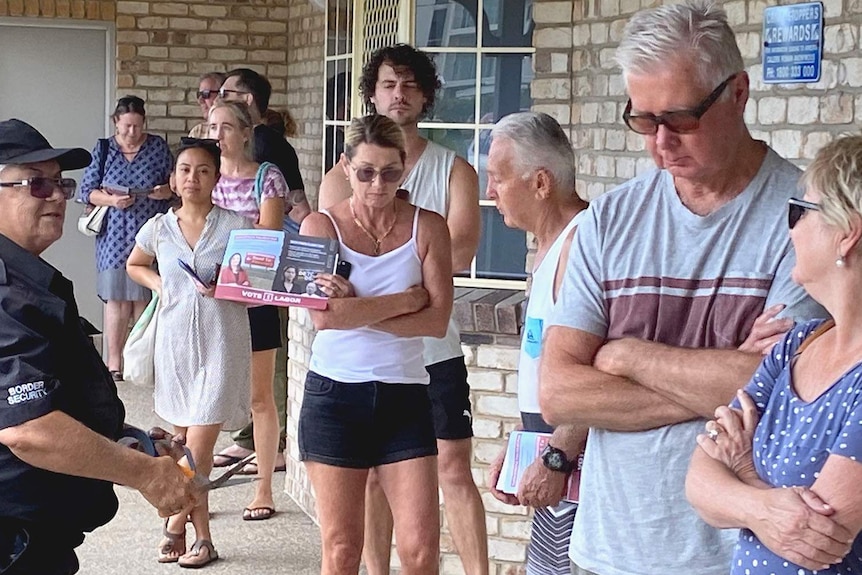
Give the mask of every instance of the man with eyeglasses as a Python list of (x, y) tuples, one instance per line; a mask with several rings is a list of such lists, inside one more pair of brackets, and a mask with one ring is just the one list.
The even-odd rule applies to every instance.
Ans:
[(200, 139), (205, 139), (209, 137), (209, 125), (208, 118), (209, 112), (218, 97), (218, 92), (225, 79), (225, 74), (218, 72), (211, 72), (202, 75), (199, 80), (199, 87), (196, 93), (196, 100), (200, 107), (204, 121), (194, 126), (189, 133), (189, 137)]
[(84, 149), (53, 149), (40, 133), (21, 120), (0, 121), (0, 341), (0, 571), (6, 575), (69, 575), (79, 570), (74, 548), (83, 543), (84, 534), (112, 520), (118, 506), (112, 483), (124, 485), (138, 489), (163, 517), (177, 513), (193, 504), (188, 478), (170, 457), (151, 457), (115, 442), (123, 433), (124, 409), (107, 368), (82, 327), (70, 280), (38, 256), (61, 237), (67, 201), (75, 194), (76, 181), (62, 177), (62, 170), (82, 169), (90, 163), (90, 154)]
[[(480, 225), (480, 212), (478, 200), (478, 178), (474, 169), (452, 151), (421, 136), (417, 124), (432, 110), (440, 83), (434, 62), (426, 53), (411, 46), (400, 44), (379, 49), (371, 56), (362, 73), (360, 91), (367, 107), (388, 117), (401, 127), (406, 143), (405, 168), (399, 179), (410, 203), (438, 213), (446, 218), (452, 242), (453, 271), (469, 269), (478, 246)], [(445, 338), (425, 338), (425, 364), (430, 376), (429, 388), (437, 437), (439, 478), (449, 530), (467, 575), (486, 575), (489, 569), (484, 507), (471, 473), (472, 419), (469, 384), (457, 325), (451, 320)], [(392, 517), (382, 489), (373, 472), (368, 482), (364, 559), (369, 575), (389, 574)], [(351, 190), (341, 166), (336, 165), (325, 176), (320, 188), (319, 209), (327, 208), (350, 196)], [(363, 175), (371, 182), (377, 175), (372, 171)], [(378, 176), (387, 180), (385, 171)]]
[(581, 479), (581, 499), (569, 550), (574, 574), (726, 575), (736, 532), (715, 530), (702, 521), (685, 500), (685, 475), (696, 437), (719, 405), (727, 405), (753, 374), (761, 356), (793, 319), (822, 318), (825, 312), (789, 277), (795, 260), (786, 227), (786, 202), (795, 190), (800, 171), (750, 134), (743, 119), (749, 92), (749, 78), (725, 12), (716, 5), (691, 1), (640, 11), (628, 23), (616, 54), (630, 99), (622, 116), (627, 127), (640, 134), (657, 167), (593, 201), (580, 225), (572, 246), (561, 293), (547, 330), (540, 379), (540, 405), (548, 423), (590, 426)]

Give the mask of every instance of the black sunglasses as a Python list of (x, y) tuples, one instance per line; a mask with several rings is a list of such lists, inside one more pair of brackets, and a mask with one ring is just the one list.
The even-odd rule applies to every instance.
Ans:
[(65, 199), (71, 199), (74, 195), (76, 190), (77, 184), (74, 179), (68, 178), (31, 177), (24, 180), (9, 182), (0, 182), (0, 187), (21, 187), (25, 186), (29, 187), (29, 192), (32, 197), (39, 199), (47, 199), (51, 197), (55, 190), (59, 189), (62, 193)]
[(631, 115), (632, 103), (629, 98), (623, 116), (624, 123), (633, 131), (643, 135), (653, 135), (657, 133), (659, 125), (663, 125), (673, 133), (686, 133), (694, 131), (699, 127), (699, 120), (717, 100), (727, 86), (738, 74), (733, 74), (716, 87), (714, 91), (703, 100), (699, 105), (692, 109), (666, 112), (658, 115), (648, 114)]
[(404, 172), (403, 168), (385, 168), (379, 171), (370, 167), (357, 168), (351, 165), (358, 180), (363, 183), (367, 183), (371, 182), (379, 175), (382, 181), (386, 183), (394, 183), (400, 180)]
[(820, 204), (809, 202), (795, 198), (790, 198), (788, 201), (788, 223), (789, 229), (793, 229), (798, 222), (808, 210), (820, 211)]
[(198, 100), (208, 100), (218, 95), (219, 91), (212, 89), (207, 89), (203, 90), (199, 90), (196, 95)]
[(181, 147), (189, 147), (193, 146), (200, 147), (209, 147), (214, 149), (219, 150), (218, 140), (215, 139), (205, 138), (181, 137), (180, 142)]

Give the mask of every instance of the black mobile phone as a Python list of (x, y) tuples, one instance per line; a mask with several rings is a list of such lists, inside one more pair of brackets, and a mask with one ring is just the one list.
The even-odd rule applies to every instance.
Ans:
[(345, 279), (349, 279), (352, 268), (352, 264), (349, 262), (344, 260), (340, 260), (336, 267), (335, 274), (344, 278)]

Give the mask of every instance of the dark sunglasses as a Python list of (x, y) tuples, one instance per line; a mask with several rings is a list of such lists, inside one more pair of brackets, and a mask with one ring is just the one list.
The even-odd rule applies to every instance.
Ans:
[(185, 137), (181, 137), (180, 144), (183, 147), (207, 147), (219, 150), (218, 139)]
[(218, 95), (219, 91), (217, 90), (206, 89), (204, 90), (199, 90), (196, 95), (198, 100), (208, 100)]
[(701, 118), (717, 100), (727, 86), (738, 74), (733, 74), (717, 86), (715, 90), (702, 101), (699, 105), (692, 109), (667, 112), (658, 115), (648, 114), (631, 115), (632, 103), (629, 99), (623, 115), (624, 122), (632, 131), (644, 135), (653, 135), (657, 133), (659, 125), (663, 125), (673, 133), (687, 133), (697, 130)]
[(793, 229), (795, 226), (808, 210), (820, 211), (820, 204), (809, 202), (795, 198), (790, 198), (788, 201), (788, 223), (789, 229)]
[(384, 183), (394, 183), (399, 182), (404, 172), (403, 168), (385, 168), (379, 171), (370, 167), (357, 168), (351, 165), (358, 180), (363, 183), (368, 183), (373, 181), (378, 175)]
[(77, 184), (74, 179), (66, 178), (30, 177), (24, 180), (9, 182), (0, 182), (0, 187), (15, 187), (24, 186), (29, 187), (29, 192), (32, 197), (39, 199), (49, 199), (57, 188), (61, 191), (65, 199), (71, 199), (75, 194)]

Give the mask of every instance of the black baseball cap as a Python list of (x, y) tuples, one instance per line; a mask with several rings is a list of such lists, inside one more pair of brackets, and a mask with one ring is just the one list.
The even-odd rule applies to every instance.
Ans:
[(86, 149), (78, 148), (54, 149), (40, 132), (26, 123), (16, 118), (0, 122), (0, 165), (7, 164), (29, 164), (53, 160), (59, 163), (61, 170), (73, 170), (87, 167), (91, 161), (91, 155)]

